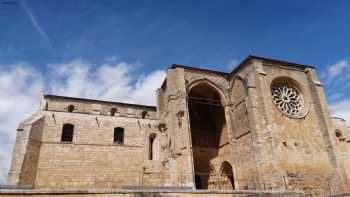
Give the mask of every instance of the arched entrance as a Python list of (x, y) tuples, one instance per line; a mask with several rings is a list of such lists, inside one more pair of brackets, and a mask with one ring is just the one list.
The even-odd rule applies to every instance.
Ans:
[(220, 157), (220, 152), (228, 143), (226, 122), (224, 109), (219, 92), (212, 86), (206, 82), (202, 82), (192, 87), (189, 92), (188, 97), (188, 103), (190, 119), (190, 125), (191, 131), (193, 159), (194, 163), (195, 179), (196, 189), (207, 189), (209, 184), (208, 181), (212, 171), (212, 161)]
[(230, 163), (226, 161), (224, 161), (221, 166), (220, 170), (221, 178), (223, 179), (221, 184), (223, 187), (223, 189), (235, 189), (235, 187), (233, 171), (232, 167)]

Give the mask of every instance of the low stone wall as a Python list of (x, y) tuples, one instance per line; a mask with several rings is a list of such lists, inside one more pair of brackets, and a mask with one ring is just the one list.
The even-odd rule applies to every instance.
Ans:
[(151, 190), (153, 189), (141, 190), (143, 189), (135, 190), (83, 190), (85, 191), (77, 190), (73, 190), (68, 191), (66, 190), (59, 190), (55, 191), (51, 190), (39, 190), (17, 189), (0, 189), (0, 197), (11, 197), (15, 196), (24, 197), (86, 197), (200, 197), (204, 196), (213, 197), (303, 197), (305, 193), (298, 191), (276, 191), (254, 190), (191, 190), (183, 190), (179, 189), (171, 190), (157, 189)]

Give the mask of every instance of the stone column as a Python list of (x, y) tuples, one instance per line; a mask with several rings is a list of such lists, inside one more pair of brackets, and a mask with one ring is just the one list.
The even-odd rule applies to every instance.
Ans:
[(335, 188), (339, 191), (344, 191), (344, 181), (340, 175), (338, 163), (338, 159), (336, 155), (337, 149), (336, 151), (335, 140), (336, 140), (332, 134), (332, 128), (327, 102), (323, 88), (321, 83), (317, 77), (316, 70), (312, 68), (306, 68), (305, 70), (308, 80), (309, 87), (311, 91), (311, 99), (313, 103), (316, 113), (318, 119), (319, 125), (324, 141), (328, 147), (327, 151), (329, 158), (329, 162), (334, 169), (334, 182), (336, 182), (337, 188)]
[(259, 185), (257, 189), (262, 189), (267, 188), (278, 189), (283, 186), (283, 181), (275, 166), (276, 155), (275, 150), (276, 144), (274, 141), (272, 123), (272, 104), (269, 97), (271, 96), (270, 87), (266, 80), (266, 74), (264, 70), (262, 61), (253, 59), (251, 62), (252, 70), (247, 76), (246, 85), (248, 96), (247, 104), (248, 116), (254, 143), (254, 148), (257, 165), (257, 174), (259, 181)]
[(184, 69), (182, 68), (177, 68), (173, 69), (168, 69), (167, 74), (167, 79), (166, 98), (167, 111), (164, 119), (168, 129), (169, 134), (171, 138), (171, 150), (176, 164), (171, 166), (170, 173), (175, 173), (176, 175), (173, 179), (174, 185), (189, 187), (194, 188), (194, 174), (193, 159), (191, 143), (190, 132), (190, 127), (189, 114), (187, 104), (186, 96), (187, 94), (186, 89)]
[(257, 187), (253, 189), (262, 189), (261, 168), (262, 161), (261, 158), (261, 143), (258, 138), (258, 131), (261, 130), (259, 123), (258, 125), (259, 119), (258, 114), (258, 105), (257, 100), (258, 98), (256, 89), (255, 78), (255, 74), (253, 73), (249, 73), (245, 81), (245, 85), (247, 89), (247, 96), (246, 103), (248, 115), (249, 125), (252, 137), (253, 144), (252, 145), (255, 157), (257, 174), (256, 177), (256, 181)]
[(20, 180), (22, 169), (24, 162), (28, 144), (29, 142), (30, 130), (31, 126), (20, 125), (17, 129), (17, 134), (12, 156), (11, 167), (8, 176), (8, 184), (11, 185), (21, 185)]
[(19, 185), (34, 186), (37, 170), (37, 165), (39, 157), (41, 141), (42, 134), (44, 121), (44, 118), (40, 112), (38, 112), (20, 124), (17, 130), (17, 134), (16, 141), (13, 152), (11, 166), (9, 173), (8, 180), (8, 185)]

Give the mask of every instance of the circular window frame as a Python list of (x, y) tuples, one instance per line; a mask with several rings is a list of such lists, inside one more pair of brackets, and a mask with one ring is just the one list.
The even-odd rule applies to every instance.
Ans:
[[(304, 88), (299, 82), (287, 76), (280, 76), (273, 79), (270, 84), (270, 89), (271, 101), (274, 106), (282, 115), (292, 119), (299, 119), (304, 118), (308, 114), (310, 105), (310, 101), (309, 97)], [(290, 87), (296, 90), (300, 97), (302, 101), (301, 102), (301, 107), (299, 113), (295, 115), (291, 115), (286, 113), (274, 102), (273, 97), (272, 88), (278, 84), (286, 84)]]

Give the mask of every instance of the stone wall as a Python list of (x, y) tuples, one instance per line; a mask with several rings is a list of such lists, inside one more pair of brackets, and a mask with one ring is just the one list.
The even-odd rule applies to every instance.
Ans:
[[(78, 114), (79, 113), (56, 112), (46, 112), (45, 126), (38, 167), (37, 179), (35, 187), (40, 188), (48, 188), (52, 187), (61, 188), (114, 188), (126, 185), (136, 185), (141, 184), (143, 165), (143, 161), (147, 160), (148, 150), (145, 148), (148, 134), (158, 132), (157, 121), (146, 119), (138, 119), (126, 117), (118, 117)], [(60, 143), (61, 137), (62, 125), (66, 123), (74, 124), (74, 132), (73, 143), (70, 144)], [(124, 128), (124, 144), (113, 144), (113, 132), (115, 127), (120, 127)]]
[(34, 185), (37, 168), (42, 134), (43, 134), (44, 120), (44, 115), (39, 111), (33, 115), (29, 118), (20, 123), (17, 130), (16, 142), (14, 147), (12, 160), (11, 167), (9, 173), (8, 179), (8, 183), (12, 185)]
[(142, 112), (147, 112), (144, 118), (149, 119), (157, 119), (156, 114), (156, 108), (152, 106), (147, 106), (143, 105), (122, 103), (105, 101), (97, 100), (86, 99), (66, 97), (51, 95), (44, 95), (44, 101), (42, 101), (42, 105), (43, 110), (50, 111), (54, 111), (67, 112), (69, 106), (73, 104), (74, 108), (73, 112), (77, 113), (110, 116), (111, 114), (111, 109), (115, 109), (115, 116), (131, 117), (136, 118), (142, 118)]
[(340, 118), (332, 118), (332, 130), (330, 131), (331, 136), (336, 139), (335, 140), (336, 154), (338, 161), (338, 169), (345, 183), (346, 188), (345, 189), (346, 191), (350, 191), (350, 130), (347, 126), (345, 120), (344, 120)]
[[(116, 188), (126, 185), (155, 185), (164, 184), (164, 178), (148, 177), (150, 173), (159, 174), (159, 170), (150, 170), (154, 164), (159, 166), (160, 160), (149, 161), (149, 138), (151, 134), (159, 135), (158, 122), (155, 118), (156, 114), (155, 108), (133, 105), (129, 107), (116, 103), (94, 102), (68, 98), (46, 96), (43, 102), (46, 106), (39, 112), (24, 122), (19, 128), (9, 180), (9, 184), (30, 185), (36, 188), (60, 188), (64, 189), (77, 188)], [(73, 143), (61, 142), (62, 131), (63, 125), (68, 123), (74, 125)], [(117, 126), (124, 128), (124, 144), (114, 144), (114, 130)], [(118, 108), (117, 112), (113, 117), (108, 110), (112, 107)], [(67, 112), (69, 104), (75, 106), (73, 112)], [(142, 118), (142, 111), (147, 111), (147, 115)], [(159, 144), (155, 144), (154, 149), (159, 150)]]
[[(302, 189), (318, 195), (330, 190), (334, 192), (350, 191), (350, 146), (349, 130), (341, 119), (330, 119), (326, 100), (321, 82), (317, 80), (316, 70), (312, 67), (258, 58), (248, 58), (231, 73), (224, 73), (175, 65), (167, 70), (167, 77), (161, 88), (157, 90), (157, 107), (48, 95), (44, 96), (40, 110), (31, 117), (20, 124), (18, 131), (9, 179), (9, 183), (20, 185), (31, 185), (35, 188), (59, 189), (90, 188), (119, 188), (125, 186), (172, 186), (196, 188), (196, 174), (194, 166), (199, 163), (200, 171), (207, 172), (209, 187), (222, 189), (221, 182), (227, 183), (228, 179), (222, 171), (223, 164), (230, 164), (235, 189)], [(219, 137), (218, 146), (195, 148), (193, 143), (194, 135), (205, 135), (204, 131), (200, 128), (196, 131), (191, 127), (189, 103), (189, 95), (192, 89), (204, 83), (212, 92), (216, 92), (219, 98), (216, 102), (221, 108), (220, 115), (213, 117), (221, 128), (215, 128), (212, 137)], [(291, 116), (281, 110), (272, 98), (272, 85), (279, 83), (290, 83), (302, 97), (302, 106), (296, 116)], [(74, 124), (74, 134), (72, 143), (61, 142), (63, 124)], [(117, 126), (124, 128), (124, 144), (114, 144), (114, 130)], [(210, 135), (206, 135), (208, 141), (212, 140)], [(213, 102), (208, 99), (203, 102)]]
[[(258, 142), (260, 143), (260, 157), (257, 162), (262, 163), (260, 171), (261, 177), (265, 185), (269, 188), (279, 187), (283, 186), (290, 189), (316, 190), (321, 193), (330, 188), (335, 191), (343, 191), (343, 181), (338, 176), (336, 156), (332, 145), (334, 140), (330, 137), (331, 127), (329, 123), (327, 104), (323, 97), (323, 89), (319, 85), (317, 79), (314, 75), (311, 81), (308, 71), (302, 68), (292, 67), (287, 67), (283, 65), (273, 65), (257, 61), (252, 63), (256, 67), (255, 84), (255, 88), (259, 97), (255, 100), (258, 110), (256, 114), (261, 120), (257, 123)], [(281, 112), (272, 101), (271, 86), (275, 80), (296, 84), (304, 99), (304, 103), (302, 116), (295, 118), (288, 117)]]
[(159, 189), (150, 189), (128, 190), (90, 190), (82, 191), (77, 190), (73, 191), (61, 190), (54, 190), (50, 191), (44, 190), (0, 190), (0, 197), (6, 197), (15, 196), (27, 197), (31, 196), (34, 197), (38, 196), (43, 197), (62, 197), (60, 196), (69, 197), (95, 197), (99, 196), (106, 197), (168, 197), (175, 197), (179, 196), (184, 197), (199, 197), (203, 196), (210, 197), (271, 197), (302, 197), (306, 195), (302, 192), (298, 191), (263, 191), (245, 190), (247, 191), (238, 190), (234, 191), (230, 190), (225, 191), (205, 190), (200, 191), (196, 190), (167, 189), (157, 190)]

